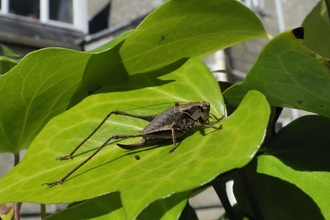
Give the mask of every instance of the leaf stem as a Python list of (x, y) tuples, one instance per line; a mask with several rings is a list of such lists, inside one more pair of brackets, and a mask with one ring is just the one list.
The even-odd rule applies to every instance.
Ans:
[(45, 204), (40, 204), (40, 209), (41, 213), (40, 213), (41, 215), (41, 219), (45, 219), (46, 217), (46, 208)]
[(19, 153), (15, 153), (14, 156), (14, 166), (16, 166), (20, 161), (20, 154)]
[[(14, 219), (16, 220), (20, 220), (20, 215), (19, 213), (21, 204), (19, 203), (15, 203), (13, 204), (14, 210)], [(16, 166), (20, 161), (20, 156), (19, 152), (17, 153), (15, 153), (14, 156), (14, 166)]]
[(14, 220), (20, 220), (20, 216), (19, 213), (20, 207), (19, 203), (15, 203), (13, 204), (14, 210)]
[(246, 193), (250, 204), (256, 219), (260, 220), (264, 220), (263, 214), (262, 213), (260, 209), (257, 201), (254, 195), (244, 168), (241, 168), (237, 170), (244, 189)]
[(228, 196), (226, 192), (226, 184), (220, 176), (220, 174), (216, 179), (212, 181), (212, 185), (220, 200), (230, 220), (235, 220), (237, 219), (236, 217), (233, 209), (228, 198)]

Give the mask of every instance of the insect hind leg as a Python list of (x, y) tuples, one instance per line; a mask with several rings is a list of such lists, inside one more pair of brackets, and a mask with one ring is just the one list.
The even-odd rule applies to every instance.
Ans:
[(135, 137), (139, 137), (144, 135), (142, 134), (133, 134), (129, 135), (114, 135), (107, 139), (96, 151), (83, 161), (77, 166), (68, 173), (63, 177), (59, 180), (42, 184), (42, 185), (46, 185), (50, 187), (53, 186), (60, 184), (61, 184), (69, 177), (81, 167), (90, 160), (99, 152), (113, 139), (117, 139)]
[(92, 132), (82, 141), (67, 155), (61, 156), (56, 158), (56, 160), (63, 160), (72, 159), (73, 156), (76, 151), (97, 131), (105, 122), (112, 114), (116, 115), (120, 115), (132, 117), (142, 119), (147, 121), (151, 121), (158, 115), (152, 115), (144, 116), (133, 114), (132, 114), (117, 110), (112, 110), (114, 111), (109, 112), (106, 116)]

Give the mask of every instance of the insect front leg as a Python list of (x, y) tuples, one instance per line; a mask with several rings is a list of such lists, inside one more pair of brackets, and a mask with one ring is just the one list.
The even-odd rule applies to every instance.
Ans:
[(224, 117), (225, 116), (219, 117), (221, 118), (218, 117), (214, 114), (210, 112), (210, 114), (217, 122), (221, 121)]
[(72, 150), (70, 154), (63, 156), (57, 157), (56, 160), (63, 160), (72, 159), (73, 156), (76, 151), (92, 136), (105, 122), (112, 114), (117, 115), (121, 115), (126, 116), (133, 117), (141, 119), (148, 121), (152, 121), (157, 115), (142, 116), (140, 115), (132, 114), (117, 110), (110, 111), (107, 115), (93, 131), (77, 146)]
[(220, 126), (215, 126), (207, 124), (205, 124), (195, 123), (195, 126), (201, 128), (212, 128), (216, 130), (219, 130), (223, 128), (223, 127), (222, 123)]

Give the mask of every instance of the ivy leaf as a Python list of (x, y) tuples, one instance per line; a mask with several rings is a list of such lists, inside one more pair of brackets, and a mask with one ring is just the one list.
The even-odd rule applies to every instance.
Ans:
[[(125, 151), (112, 142), (91, 160), (82, 167), (61, 185), (49, 188), (40, 184), (59, 179), (80, 163), (108, 138), (114, 134), (129, 134), (136, 133), (148, 124), (144, 121), (123, 116), (113, 116), (80, 148), (73, 160), (63, 161), (57, 161), (53, 158), (69, 153), (72, 149), (76, 145), (91, 132), (109, 111), (115, 109), (125, 110), (132, 106), (140, 106), (177, 101), (184, 102), (209, 100), (212, 107), (211, 111), (218, 116), (223, 115), (224, 109), (223, 101), (218, 85), (213, 76), (202, 62), (195, 59), (177, 61), (177, 68), (169, 67), (166, 75), (164, 69), (160, 72), (152, 72), (148, 74), (139, 74), (139, 77), (132, 77), (118, 84), (112, 93), (99, 94), (90, 96), (74, 107), (50, 121), (33, 142), (22, 162), (0, 180), (1, 187), (0, 192), (0, 203), (5, 203), (11, 201), (27, 201), (41, 203), (54, 203), (79, 201), (92, 198), (112, 192), (120, 191), (123, 206), (129, 219), (136, 217), (148, 204), (175, 193), (185, 192), (201, 186), (214, 178), (219, 174), (238, 167), (242, 167), (251, 160), (263, 141), (270, 112), (268, 103), (263, 95), (255, 91), (249, 92), (237, 110), (230, 117), (215, 125), (224, 125), (222, 130), (207, 129), (203, 132), (196, 132), (181, 141), (177, 150), (169, 155), (168, 151), (172, 146), (171, 142), (152, 147), (131, 151)], [(148, 108), (139, 108), (129, 112), (144, 115), (159, 113), (160, 109), (152, 111)], [(139, 139), (128, 139), (119, 142), (125, 144), (137, 142)], [(135, 160), (135, 155), (139, 155), (140, 160)]]
[(164, 219), (162, 220), (171, 219), (178, 219), (178, 218), (185, 207), (188, 201), (191, 191), (187, 191), (189, 192), (184, 192), (176, 193), (166, 198), (163, 198), (156, 201), (152, 203), (145, 209), (141, 212), (137, 218), (137, 220), (152, 219)]
[(50, 119), (77, 104), (87, 96), (99, 92), (109, 92), (118, 82), (138, 73), (145, 73), (170, 64), (185, 57), (201, 56), (242, 41), (260, 37), (266, 37), (266, 33), (257, 17), (248, 9), (240, 3), (230, 0), (212, 0), (204, 2), (196, 0), (183, 1), (169, 1), (150, 14), (135, 31), (125, 32), (109, 43), (94, 51), (85, 53), (69, 50), (54, 48), (43, 49), (29, 54), (14, 68), (0, 78), (0, 133), (0, 152), (8, 152), (17, 153), (21, 150), (29, 147), (32, 141)]
[(237, 43), (257, 38), (266, 37), (267, 33), (264, 29), (261, 22), (255, 14), (242, 4), (236, 1), (228, 0), (210, 0), (206, 1), (194, 0), (183, 0), (179, 1), (173, 0), (165, 3), (159, 7), (144, 19), (136, 30), (126, 33), (122, 37), (122, 42), (117, 42), (117, 44), (109, 50), (92, 57), (88, 64), (83, 79), (72, 100), (71, 105), (72, 106), (82, 100), (90, 91), (94, 91), (98, 92), (98, 88), (108, 87), (117, 83), (117, 81), (137, 73), (149, 72), (160, 68), (187, 57), (203, 57), (216, 51), (230, 46)]
[[(330, 119), (322, 116), (304, 116), (294, 121), (279, 131), (267, 148), (266, 154), (258, 157), (245, 168), (253, 191), (265, 219), (329, 219), (330, 213), (328, 208), (329, 204), (326, 198), (329, 194), (330, 176), (329, 171), (330, 167), (328, 162), (330, 159), (329, 135), (327, 135), (328, 127), (330, 130)], [(234, 188), (236, 197), (240, 206), (252, 214), (245, 194), (242, 189), (241, 183), (236, 179)]]
[(172, 0), (165, 3), (150, 14), (126, 40), (121, 49), (121, 56), (126, 70), (129, 74), (139, 72), (150, 71), (161, 67), (185, 57), (203, 57), (216, 51), (230, 46), (240, 42), (257, 38), (267, 37), (267, 34), (263, 27), (261, 22), (253, 12), (238, 1), (226, 0), (210, 0), (206, 1), (194, 0)]
[[(50, 216), (45, 220), (70, 219), (91, 219), (95, 220), (102, 219), (127, 219), (124, 207), (122, 206), (119, 192), (114, 192), (94, 198), (81, 202), (77, 204), (71, 204), (65, 209)], [(183, 193), (178, 193), (166, 198), (160, 199), (156, 201), (151, 204), (138, 215), (137, 219), (177, 219), (181, 212), (184, 208), (186, 204), (190, 194), (190, 192), (181, 192)]]
[(11, 49), (4, 45), (0, 44), (0, 76), (4, 74), (14, 67), (23, 57), (22, 55), (15, 51)]
[(0, 101), (1, 105), (0, 112), (0, 152), (7, 152), (18, 153), (20, 150), (28, 148), (31, 142), (49, 120), (58, 114), (65, 111), (73, 93), (74, 93), (79, 84), (83, 74), (85, 65), (87, 63), (90, 56), (89, 54), (63, 49), (59, 49), (51, 48), (37, 51), (28, 55), (14, 68), (4, 75), (0, 77)]
[(126, 219), (126, 215), (125, 211), (122, 206), (120, 199), (120, 192), (114, 192), (108, 194), (84, 201), (78, 204), (69, 206), (66, 209), (56, 213), (46, 218), (46, 220), (69, 219), (88, 219), (92, 220), (113, 219)]
[[(234, 85), (224, 92), (225, 100), (231, 105), (237, 105), (244, 96), (248, 90), (258, 90), (264, 94), (271, 105), (285, 107), (296, 108), (316, 113), (325, 116), (330, 117), (330, 102), (328, 98), (330, 95), (330, 76), (329, 71), (330, 65), (328, 59), (323, 58), (304, 47), (302, 40), (295, 37), (292, 31), (286, 31), (271, 40), (264, 48), (260, 54), (258, 59), (255, 64), (251, 69), (243, 83)], [(296, 30), (302, 34), (301, 29)]]
[(308, 15), (303, 22), (302, 26), (305, 28), (306, 32), (304, 40), (304, 45), (314, 51), (325, 57), (330, 57), (330, 44), (329, 40), (330, 36), (330, 25), (329, 16), (325, 1), (319, 1), (319, 2)]

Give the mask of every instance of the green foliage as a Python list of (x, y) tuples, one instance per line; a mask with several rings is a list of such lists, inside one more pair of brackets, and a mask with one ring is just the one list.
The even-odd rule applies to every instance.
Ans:
[(0, 75), (2, 75), (4, 74), (15, 66), (21, 60), (23, 56), (18, 53), (15, 51), (1, 44), (0, 45)]
[(0, 136), (1, 141), (0, 148), (0, 152), (9, 152), (18, 153), (20, 150), (28, 148), (32, 141), (44, 126), (50, 119), (66, 110), (72, 96), (78, 86), (84, 71), (84, 67), (91, 55), (85, 53), (63, 49), (52, 49), (45, 49), (34, 52), (28, 55), (14, 68), (0, 78), (0, 103), (1, 101), (0, 116), (1, 125)]
[(224, 96), (227, 102), (231, 105), (237, 105), (244, 96), (247, 91), (254, 89), (259, 91), (266, 95), (267, 99), (272, 106), (290, 107), (305, 110), (329, 117), (330, 117), (330, 103), (328, 99), (330, 96), (330, 78), (329, 71), (330, 65), (328, 59), (321, 57), (303, 46), (302, 40), (295, 38), (292, 31), (286, 31), (272, 39), (263, 49), (260, 54), (258, 59), (253, 67), (252, 67), (243, 83), (234, 85), (225, 92)]
[(325, 1), (320, 1), (306, 18), (303, 23), (302, 26), (308, 30), (305, 35), (304, 41), (304, 45), (305, 45), (310, 49), (325, 57), (330, 57), (330, 50), (329, 52), (330, 43), (328, 39), (330, 38), (330, 27), (329, 16), (328, 11), (325, 3), (330, 1), (328, 0), (323, 0)]
[[(0, 77), (0, 152), (11, 152), (17, 154), (20, 150), (29, 148), (22, 162), (0, 180), (0, 202), (71, 203), (68, 208), (47, 218), (51, 220), (64, 219), (198, 219), (187, 201), (189, 197), (211, 184), (223, 202), (229, 218), (248, 216), (254, 218), (277, 219), (329, 219), (328, 201), (330, 178), (328, 137), (330, 84), (328, 59), (312, 52), (303, 45), (304, 41), (295, 36), (300, 30), (282, 32), (267, 43), (243, 83), (234, 85), (224, 92), (225, 103), (216, 81), (206, 66), (197, 59), (218, 50), (246, 40), (268, 36), (258, 18), (239, 2), (230, 0), (212, 0), (208, 1), (190, 0), (173, 0), (167, 2), (148, 16), (136, 30), (124, 33), (102, 47), (90, 52), (81, 52), (57, 48), (47, 48), (29, 54), (15, 65), (10, 66), (11, 70)], [(178, 149), (170, 155), (171, 141), (132, 151), (122, 150), (116, 143), (130, 144), (138, 142), (139, 138), (112, 141), (93, 158), (75, 172), (61, 185), (46, 187), (43, 183), (58, 180), (79, 164), (113, 134), (136, 134), (146, 126), (147, 122), (139, 119), (113, 115), (77, 152), (72, 160), (60, 161), (54, 158), (67, 154), (89, 134), (110, 111), (116, 109), (139, 115), (152, 115), (157, 114), (179, 102), (184, 103), (205, 100), (211, 102), (211, 112), (219, 117), (226, 116), (221, 122), (210, 119), (211, 125), (224, 127), (220, 130), (209, 128), (191, 133), (179, 141)], [(299, 108), (319, 115), (301, 117), (272, 136), (271, 127), (277, 118), (270, 114), (270, 107)], [(238, 203), (234, 208), (228, 205), (222, 183), (232, 178), (235, 183), (235, 193)], [(307, 34), (318, 20), (318, 5), (305, 20)], [(224, 103), (237, 107), (233, 114), (227, 117)], [(308, 42), (316, 42), (319, 35), (315, 34), (308, 36)], [(322, 27), (328, 31), (327, 22), (323, 22)], [(329, 51), (327, 44), (321, 50)]]
[[(220, 131), (206, 129), (205, 134), (197, 132), (182, 141), (178, 149), (173, 154), (168, 154), (169, 147), (161, 147), (128, 152), (117, 147), (117, 141), (111, 143), (64, 184), (58, 187), (49, 188), (40, 185), (60, 178), (77, 165), (89, 155), (89, 151), (98, 147), (112, 134), (124, 134), (135, 133), (147, 125), (146, 121), (119, 116), (113, 116), (77, 153), (73, 160), (57, 162), (54, 158), (65, 154), (82, 140), (102, 119), (112, 109), (126, 109), (131, 106), (138, 106), (142, 103), (150, 104), (159, 102), (199, 100), (209, 100), (213, 107), (212, 112), (221, 117), (223, 110), (222, 98), (217, 84), (207, 68), (199, 60), (190, 59), (173, 72), (159, 77), (152, 81), (150, 75), (133, 77), (114, 88), (115, 92), (90, 96), (74, 107), (49, 122), (32, 143), (23, 161), (7, 174), (2, 180), (2, 184), (8, 186), (0, 189), (1, 203), (14, 197), (20, 201), (27, 201), (32, 195), (34, 202), (43, 203), (53, 203), (78, 201), (111, 192), (120, 191), (122, 200), (128, 219), (134, 217), (146, 206), (156, 200), (179, 192), (191, 190), (210, 180), (219, 174), (245, 165), (255, 153), (263, 139), (269, 115), (269, 107), (263, 96), (257, 92), (250, 92), (235, 113), (222, 122), (224, 128)], [(153, 113), (143, 108), (132, 112), (137, 114), (146, 115)], [(181, 184), (176, 183), (184, 172), (186, 181), (182, 180)], [(137, 139), (123, 140), (122, 143), (135, 143)], [(18, 172), (24, 175), (11, 184)], [(198, 79), (202, 73), (206, 89)], [(70, 194), (75, 188), (79, 188), (79, 193)], [(132, 181), (138, 190), (132, 192)], [(134, 158), (135, 153), (141, 157), (140, 161)], [(9, 198), (5, 193), (9, 191), (13, 191)], [(14, 192), (18, 186), (22, 191)], [(29, 190), (30, 194), (20, 193)], [(255, 127), (253, 131), (249, 126)], [(166, 145), (171, 147), (171, 142)], [(149, 191), (154, 193), (145, 193)]]

